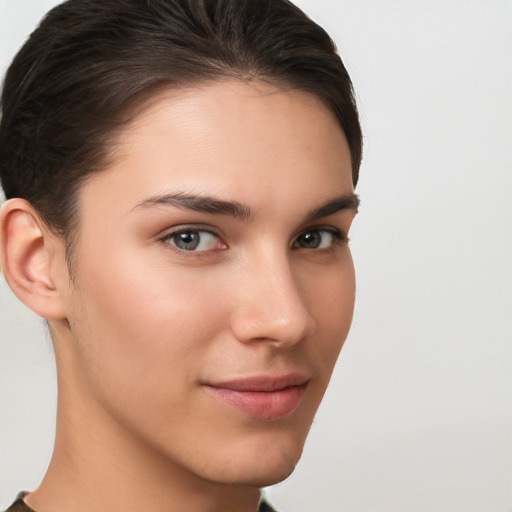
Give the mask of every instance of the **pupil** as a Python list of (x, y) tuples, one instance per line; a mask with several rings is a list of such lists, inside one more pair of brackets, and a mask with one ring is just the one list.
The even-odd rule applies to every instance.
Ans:
[(303, 244), (305, 246), (309, 248), (318, 248), (321, 242), (321, 237), (319, 232), (317, 231), (312, 231), (314, 232), (305, 233), (302, 238)]
[(198, 233), (194, 232), (182, 232), (175, 235), (175, 243), (178, 248), (186, 250), (192, 250), (196, 248), (199, 244), (200, 238)]

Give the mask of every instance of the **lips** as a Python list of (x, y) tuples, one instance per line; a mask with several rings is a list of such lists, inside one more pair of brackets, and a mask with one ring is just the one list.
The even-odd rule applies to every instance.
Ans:
[(309, 379), (299, 374), (291, 374), (280, 376), (259, 376), (212, 383), (203, 384), (204, 390), (209, 394), (224, 404), (251, 418), (261, 420), (275, 420), (291, 415), (302, 401)]

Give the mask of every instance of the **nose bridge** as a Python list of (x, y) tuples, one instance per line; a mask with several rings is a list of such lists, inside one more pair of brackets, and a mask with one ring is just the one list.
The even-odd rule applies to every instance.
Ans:
[(258, 340), (271, 342), (275, 344), (284, 345), (294, 344), (307, 337), (311, 336), (315, 328), (315, 322), (309, 311), (305, 297), (293, 272), (290, 259), (285, 252), (260, 250), (258, 257), (251, 258), (241, 271), (243, 277), (240, 284), (240, 293), (233, 315), (232, 326), (234, 334), (240, 341), (247, 342)]

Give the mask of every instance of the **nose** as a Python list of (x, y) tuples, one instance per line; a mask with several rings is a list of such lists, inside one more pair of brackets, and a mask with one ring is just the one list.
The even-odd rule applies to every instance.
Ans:
[(265, 341), (280, 347), (291, 346), (313, 335), (315, 328), (315, 321), (308, 308), (304, 290), (301, 290), (299, 279), (294, 276), (287, 258), (282, 256), (278, 261), (272, 261), (268, 256), (261, 259), (257, 265), (253, 261), (249, 268), (242, 269), (239, 290), (235, 300), (231, 321), (231, 328), (234, 335), (239, 341), (245, 343)]

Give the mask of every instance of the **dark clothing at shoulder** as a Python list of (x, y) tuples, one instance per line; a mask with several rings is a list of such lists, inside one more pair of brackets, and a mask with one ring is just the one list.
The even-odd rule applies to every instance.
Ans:
[(24, 503), (22, 499), (18, 499), (4, 512), (34, 512), (33, 510)]
[[(36, 512), (26, 505), (21, 496), (4, 512)], [(277, 512), (264, 500), (259, 503), (258, 512)]]
[(260, 503), (258, 510), (258, 512), (276, 512), (274, 508), (264, 500), (263, 499)]

